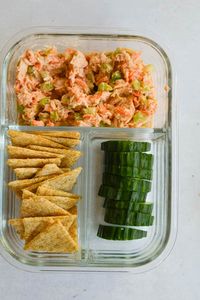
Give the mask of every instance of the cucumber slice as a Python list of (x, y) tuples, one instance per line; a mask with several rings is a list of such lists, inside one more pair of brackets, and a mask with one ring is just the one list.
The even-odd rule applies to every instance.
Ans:
[(106, 173), (104, 173), (103, 176), (103, 184), (125, 190), (130, 191), (134, 191), (149, 192), (151, 189), (151, 182), (146, 180), (128, 177), (123, 177)]
[(151, 170), (153, 166), (153, 155), (151, 154), (136, 152), (105, 152), (105, 165), (110, 165), (110, 164), (114, 165), (127, 166), (131, 166), (135, 168), (145, 169), (149, 169)]
[(116, 209), (114, 208), (121, 209), (125, 209), (130, 212), (139, 212), (144, 213), (151, 214), (153, 209), (153, 203), (147, 202), (149, 203), (143, 203), (131, 201), (117, 201), (109, 199), (105, 199), (103, 207), (106, 208), (111, 208)]
[(145, 169), (135, 168), (127, 166), (113, 165), (110, 164), (105, 166), (105, 172), (107, 173), (114, 174), (122, 176), (126, 176), (143, 179), (152, 180), (152, 175), (153, 171), (149, 169)]
[(132, 240), (139, 239), (143, 238), (147, 236), (147, 232), (142, 230), (131, 228), (123, 227), (109, 226), (103, 225), (99, 225), (97, 236), (104, 239), (113, 240), (122, 240), (120, 241), (128, 240)]
[(147, 196), (147, 192), (143, 192), (139, 191), (136, 192), (132, 191), (128, 191), (113, 187), (105, 185), (101, 185), (99, 191), (98, 195), (106, 198), (122, 201), (130, 201), (145, 202)]
[(151, 144), (147, 142), (143, 142), (125, 141), (109, 141), (101, 143), (101, 150), (112, 152), (145, 152), (150, 151), (151, 147)]
[(126, 210), (116, 209), (106, 209), (106, 212), (104, 217), (104, 221), (108, 223), (120, 225), (135, 226), (150, 226), (153, 224), (154, 216), (150, 215), (152, 214), (148, 214), (137, 212), (127, 212)]

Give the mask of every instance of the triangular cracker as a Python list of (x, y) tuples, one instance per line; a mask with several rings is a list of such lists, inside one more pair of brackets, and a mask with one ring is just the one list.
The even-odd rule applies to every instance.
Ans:
[(42, 169), (38, 170), (38, 171), (35, 176), (35, 177), (39, 177), (44, 176), (55, 174), (55, 175), (58, 174), (63, 174), (64, 172), (55, 164), (46, 164)]
[(45, 186), (39, 186), (36, 193), (37, 195), (52, 196), (61, 196), (73, 198), (79, 199), (80, 197), (79, 195), (70, 193), (69, 192), (65, 192), (60, 190), (53, 189)]
[(77, 251), (77, 246), (65, 228), (61, 223), (59, 220), (48, 227), (34, 238), (28, 243), (25, 245), (24, 249), (27, 250), (37, 251), (41, 252), (64, 253), (72, 253), (76, 251)]
[(55, 148), (66, 148), (66, 147), (49, 139), (47, 139), (41, 136), (38, 136), (36, 135), (23, 132), (11, 130), (8, 130), (8, 134), (11, 138), (12, 144), (15, 145), (25, 147), (23, 146), (32, 145), (37, 145)]
[(29, 179), (33, 177), (34, 177), (34, 175), (41, 169), (39, 168), (16, 168), (12, 171), (14, 171), (18, 180), (25, 179)]
[(83, 168), (79, 167), (71, 171), (57, 176), (51, 179), (44, 181), (41, 185), (55, 189), (59, 189), (68, 192), (66, 191), (71, 191), (73, 187), (76, 182), (77, 178)]
[(66, 215), (69, 213), (68, 212), (55, 204), (46, 199), (42, 198), (38, 199), (28, 198), (22, 200), (21, 209), (20, 211), (21, 215), (22, 218), (27, 217), (46, 216), (51, 216)]

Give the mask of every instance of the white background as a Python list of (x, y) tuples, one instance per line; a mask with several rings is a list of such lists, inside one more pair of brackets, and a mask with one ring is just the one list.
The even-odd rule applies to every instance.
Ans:
[(141, 1), (127, 0), (100, 0), (96, 1), (88, 0), (65, 0), (37, 0), (33, 1), (23, 0), (14, 1), (0, 0), (0, 47), (17, 32), (31, 26), (48, 25), (55, 26), (87, 26), (124, 27), (132, 29), (137, 33), (147, 30), (152, 32), (152, 38), (158, 34), (170, 49), (176, 66), (178, 78), (177, 97), (179, 104), (180, 128), (179, 132), (180, 146), (179, 156), (180, 164), (180, 190), (179, 213), (179, 224), (177, 241), (171, 254), (163, 263), (153, 270), (140, 275), (118, 273), (114, 274), (98, 273), (72, 274), (48, 274), (28, 273), (18, 270), (11, 266), (0, 257), (0, 299), (5, 300), (59, 299), (94, 299), (99, 300), (116, 299), (136, 299), (171, 300), (175, 299), (186, 300), (200, 300), (200, 133), (200, 4), (199, 0), (170, 0), (166, 1), (152, 0)]

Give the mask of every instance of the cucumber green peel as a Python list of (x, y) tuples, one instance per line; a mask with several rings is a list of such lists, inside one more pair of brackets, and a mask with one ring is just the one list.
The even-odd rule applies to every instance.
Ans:
[(139, 212), (144, 213), (151, 214), (153, 209), (153, 203), (150, 202), (146, 203), (131, 201), (117, 201), (109, 199), (105, 199), (103, 207), (106, 208), (111, 208), (116, 209), (114, 208), (121, 209), (125, 209), (130, 212)]
[(103, 184), (114, 187), (129, 191), (134, 191), (149, 192), (151, 189), (151, 181), (149, 181), (141, 179), (129, 177), (124, 177), (106, 173), (104, 173), (103, 176)]
[(102, 197), (103, 197), (115, 200), (116, 201), (132, 201), (141, 202), (145, 202), (147, 196), (147, 192), (142, 192), (138, 191), (138, 192), (124, 190), (110, 186), (106, 185), (101, 185), (99, 191), (98, 195)]
[(147, 214), (138, 212), (130, 212), (126, 210), (116, 209), (106, 209), (106, 211), (104, 219), (105, 222), (118, 225), (135, 226), (151, 226), (153, 223), (154, 218), (151, 214)]
[(133, 228), (124, 227), (110, 226), (103, 225), (99, 225), (97, 236), (104, 239), (113, 240), (122, 240), (120, 241), (128, 240), (132, 240), (139, 239), (143, 238), (147, 236), (147, 232), (145, 231)]
[(154, 155), (145, 153), (137, 152), (105, 152), (105, 165), (111, 165), (109, 164), (115, 165), (126, 166), (130, 166), (134, 168), (146, 169), (150, 169), (151, 170), (153, 166), (153, 156)]
[(143, 142), (127, 141), (107, 141), (102, 143), (101, 144), (101, 150), (112, 152), (145, 152), (150, 151), (151, 147), (151, 144), (147, 142)]
[(110, 174), (114, 174), (122, 176), (137, 178), (150, 180), (152, 179), (152, 175), (153, 171), (151, 170), (145, 169), (135, 168), (128, 166), (113, 165), (109, 164), (110, 165), (105, 165), (105, 172)]

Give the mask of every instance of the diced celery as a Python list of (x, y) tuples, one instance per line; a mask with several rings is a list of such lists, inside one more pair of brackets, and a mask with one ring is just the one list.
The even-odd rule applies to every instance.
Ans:
[(139, 80), (135, 79), (132, 83), (132, 88), (137, 91), (140, 90), (141, 85)]
[(44, 105), (49, 104), (50, 99), (47, 97), (43, 98), (39, 101), (39, 104), (42, 106), (46, 106)]
[(22, 105), (17, 105), (17, 110), (19, 113), (23, 113), (24, 111), (24, 106)]
[(75, 113), (74, 116), (75, 120), (78, 120), (76, 121), (81, 120), (82, 120), (81, 114), (79, 113)]
[(84, 114), (96, 114), (96, 108), (94, 107), (88, 107), (84, 109), (83, 108)]
[(54, 89), (54, 85), (50, 82), (45, 82), (41, 84), (41, 88), (43, 92), (48, 92), (53, 90)]
[(87, 79), (93, 83), (95, 82), (95, 78), (93, 73), (91, 70), (87, 75)]
[(61, 103), (64, 105), (68, 105), (70, 101), (70, 99), (67, 95), (63, 95), (61, 99)]
[(144, 71), (148, 72), (152, 72), (154, 69), (153, 65), (151, 64), (149, 64), (144, 67)]
[(104, 82), (101, 82), (98, 86), (98, 91), (111, 91), (113, 88), (111, 86)]
[(142, 112), (138, 112), (134, 114), (133, 119), (134, 123), (137, 124), (141, 122), (142, 122), (146, 121), (147, 117), (147, 116), (142, 113)]
[(59, 120), (59, 116), (57, 112), (55, 111), (51, 112), (50, 113), (50, 119), (53, 121), (58, 121)]
[(113, 80), (111, 81), (115, 81), (118, 80), (122, 78), (120, 71), (115, 71), (112, 75), (111, 79)]
[(104, 62), (101, 66), (101, 70), (104, 72), (110, 73), (111, 72), (113, 68), (111, 64), (105, 63)]
[(39, 116), (39, 120), (45, 120), (49, 119), (49, 114), (47, 113), (40, 113)]
[(45, 81), (49, 80), (50, 77), (49, 72), (45, 71), (41, 71), (40, 74), (41, 75), (43, 80)]
[(34, 70), (33, 66), (28, 66), (27, 71), (28, 76), (29, 75), (33, 75), (34, 74)]

